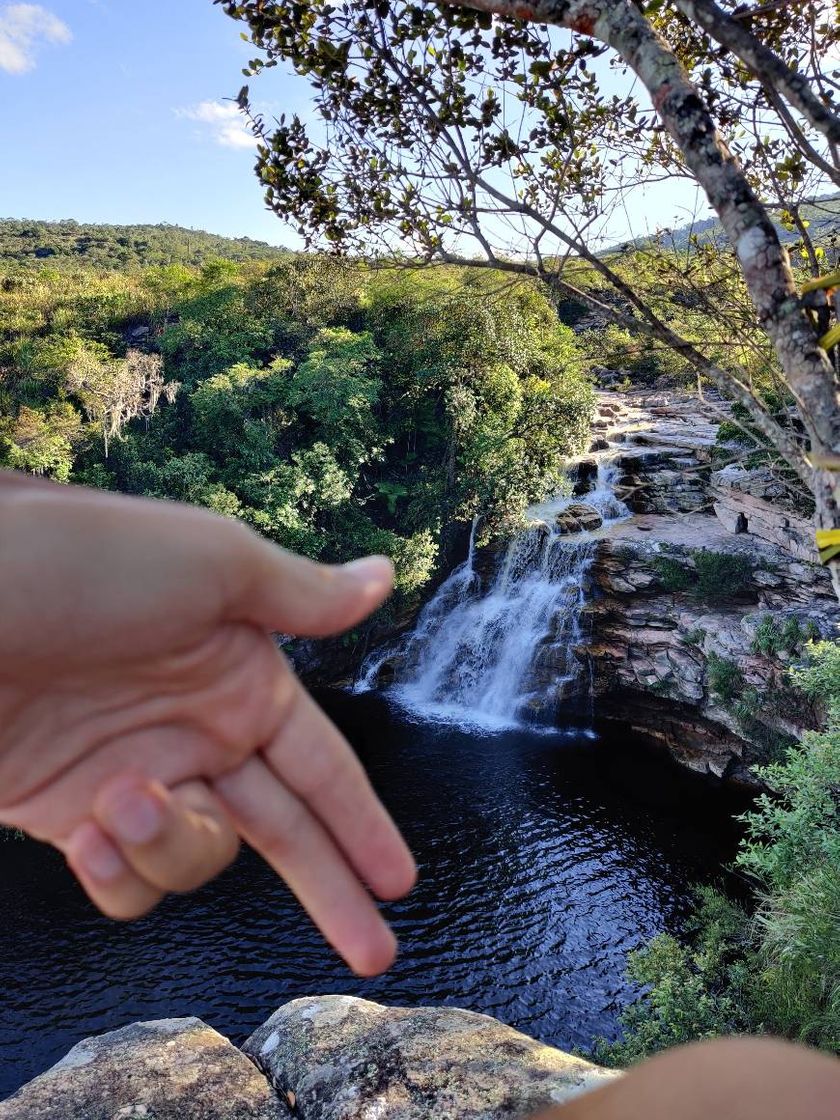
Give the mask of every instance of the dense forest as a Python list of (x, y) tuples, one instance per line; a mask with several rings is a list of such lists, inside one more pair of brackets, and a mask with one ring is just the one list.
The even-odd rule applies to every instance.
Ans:
[(56, 479), (199, 503), (224, 514), (239, 516), (278, 543), (323, 560), (341, 560), (369, 551), (386, 552), (396, 563), (398, 589), (409, 593), (430, 578), (450, 528), (481, 513), (485, 534), (514, 523), (527, 503), (560, 486), (563, 458), (586, 443), (592, 395), (575, 338), (533, 283), (502, 283), (485, 273), (370, 270), (321, 258), (300, 257), (276, 264), (210, 259), (199, 270), (176, 264), (126, 273), (45, 268), (9, 271), (0, 283), (0, 361), (3, 371), (0, 463)]
[(210, 258), (219, 257), (234, 261), (261, 260), (278, 260), (290, 256), (289, 252), (249, 238), (230, 238), (164, 223), (153, 225), (115, 225), (79, 223), (73, 220), (52, 221), (0, 219), (0, 264), (39, 268), (48, 262), (51, 267), (77, 267), (81, 265), (104, 269), (128, 269), (179, 264), (197, 267)]

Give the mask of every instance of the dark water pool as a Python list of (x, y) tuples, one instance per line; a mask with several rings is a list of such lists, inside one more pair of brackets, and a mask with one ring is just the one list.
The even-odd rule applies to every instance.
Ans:
[(350, 975), (319, 940), (279, 881), (249, 852), (224, 876), (190, 898), (171, 899), (152, 915), (132, 925), (113, 924), (95, 915), (55, 854), (33, 843), (0, 843), (0, 1099), (51, 1064), (82, 1037), (142, 1019), (195, 1014), (239, 1042), (282, 1002), (310, 993), (351, 993), (398, 1005), (453, 1004), (490, 1014), (561, 1048), (587, 1047), (595, 1034), (616, 1035), (616, 1015), (634, 995), (624, 976), (626, 952), (662, 930), (677, 931), (687, 911), (691, 884), (716, 878), (736, 841), (725, 797), (647, 754), (628, 736), (614, 732), (600, 739), (515, 732), (480, 737), (440, 726), (411, 723), (375, 695), (322, 697), (357, 747), (377, 787), (407, 835), (421, 863), (422, 881), (408, 901), (386, 907), (402, 941), (401, 959), (386, 977), (362, 981)]

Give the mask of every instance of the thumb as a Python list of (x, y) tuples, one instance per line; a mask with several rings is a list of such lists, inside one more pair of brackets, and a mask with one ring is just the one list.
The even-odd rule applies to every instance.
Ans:
[(372, 613), (390, 594), (393, 584), (393, 566), (385, 556), (370, 556), (342, 565), (322, 565), (273, 545), (254, 534), (248, 534), (251, 538), (245, 576), (230, 613), (234, 620), (297, 636), (319, 637), (339, 633), (354, 625)]

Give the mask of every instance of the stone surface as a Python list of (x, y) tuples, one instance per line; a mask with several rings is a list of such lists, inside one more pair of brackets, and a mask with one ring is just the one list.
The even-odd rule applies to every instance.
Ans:
[(78, 1043), (59, 1063), (0, 1104), (0, 1120), (153, 1120), (285, 1120), (291, 1113), (255, 1065), (222, 1036), (195, 1017), (140, 1023)]
[(800, 560), (813, 563), (817, 560), (813, 519), (805, 516), (789, 498), (785, 489), (766, 469), (748, 470), (737, 465), (731, 465), (711, 475), (711, 493), (715, 513), (729, 532), (734, 534), (747, 533), (776, 545)]
[[(616, 490), (634, 516), (592, 532), (598, 544), (590, 575), (597, 589), (587, 608), (581, 631), (589, 637), (574, 653), (588, 667), (599, 716), (625, 723), (693, 770), (728, 779), (750, 781), (749, 766), (764, 760), (762, 737), (799, 734), (815, 717), (790, 691), (784, 677), (789, 658), (782, 650), (768, 657), (754, 652), (753, 641), (758, 626), (770, 615), (781, 625), (791, 619), (826, 636), (836, 636), (840, 613), (826, 570), (816, 563), (810, 544), (813, 528), (792, 506), (783, 487), (765, 471), (747, 471), (737, 466), (714, 472), (712, 461), (719, 423), (727, 415), (724, 403), (673, 393), (635, 392), (600, 395), (595, 430), (606, 445), (599, 457), (615, 466)], [(691, 586), (697, 582), (694, 554), (703, 549), (741, 558), (751, 569), (746, 585), (733, 598), (709, 603), (693, 585), (682, 591), (670, 590), (663, 576), (662, 560), (683, 569)], [(759, 728), (738, 710), (739, 695), (727, 702), (715, 692), (711, 666), (714, 656), (737, 666), (742, 679), (740, 692), (760, 696)], [(539, 650), (533, 666), (534, 708), (550, 714), (556, 702), (556, 675), (550, 657)]]
[(279, 1093), (293, 1094), (296, 1112), (303, 1120), (492, 1120), (527, 1116), (611, 1080), (617, 1074), (536, 1042), (489, 1017), (453, 1008), (392, 1009), (346, 995), (299, 999), (283, 1006), (247, 1040), (243, 1048), (263, 1068)]
[(599, 529), (604, 521), (600, 514), (594, 507), (581, 502), (576, 502), (569, 505), (555, 516), (555, 524), (558, 531), (562, 534), (568, 534)]
[[(724, 703), (711, 686), (710, 659), (713, 655), (737, 666), (742, 678), (742, 688), (781, 701), (776, 706), (762, 702), (760, 717), (769, 731), (796, 736), (813, 723), (814, 713), (796, 702), (785, 682), (786, 657), (783, 652), (768, 656), (754, 652), (753, 643), (758, 626), (770, 616), (780, 627), (793, 618), (804, 629), (836, 637), (840, 612), (825, 570), (796, 560), (788, 553), (742, 535), (729, 536), (715, 517), (699, 515), (683, 519), (651, 518), (647, 533), (633, 520), (613, 527), (612, 535), (600, 538), (591, 576), (602, 592), (589, 604), (587, 624), (592, 637), (587, 649), (599, 714), (625, 722), (667, 748), (685, 766), (720, 777), (743, 776), (743, 764), (762, 761), (754, 728), (739, 722), (735, 703)], [(675, 592), (664, 588), (660, 566), (662, 558), (693, 573), (692, 552), (700, 547), (744, 557), (752, 567), (746, 586), (737, 598), (709, 603), (694, 587)]]
[(571, 472), (573, 483), (573, 493), (577, 496), (584, 495), (595, 488), (598, 469), (597, 459), (592, 458), (580, 458)]

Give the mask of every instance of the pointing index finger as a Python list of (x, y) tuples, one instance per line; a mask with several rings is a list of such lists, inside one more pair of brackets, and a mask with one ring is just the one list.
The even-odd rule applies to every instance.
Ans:
[(396, 941), (367, 892), (335, 846), (328, 833), (307, 809), (272, 773), (259, 757), (248, 759), (239, 769), (216, 778), (215, 788), (244, 838), (286, 882), (326, 939), (359, 975), (375, 976), (390, 966), (396, 954)]
[(416, 864), (400, 833), (372, 787), (364, 769), (349, 744), (300, 684), (295, 681), (295, 689), (283, 722), (275, 737), (263, 753), (268, 765), (279, 780), (300, 798), (328, 831), (356, 872), (375, 894), (384, 899), (400, 898), (412, 889), (416, 880)]

